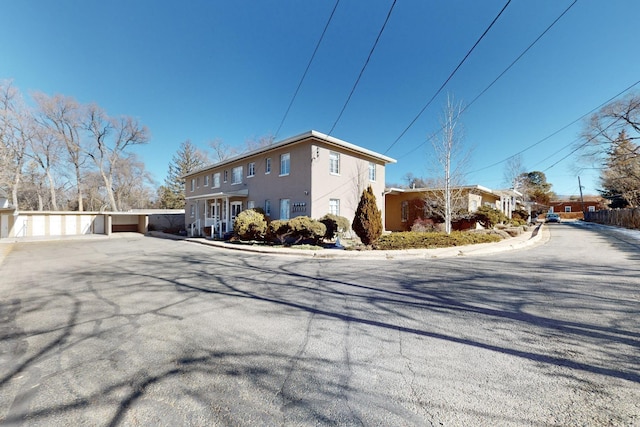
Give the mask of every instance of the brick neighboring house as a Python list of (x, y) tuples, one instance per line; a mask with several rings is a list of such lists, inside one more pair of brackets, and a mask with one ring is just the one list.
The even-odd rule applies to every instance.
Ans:
[(602, 197), (596, 196), (585, 196), (583, 201), (573, 198), (566, 200), (555, 200), (549, 202), (549, 212), (562, 213), (569, 213), (576, 212), (580, 213), (584, 211), (593, 212), (600, 210), (608, 209), (608, 201)]
[[(439, 191), (429, 188), (416, 188), (406, 189), (390, 188), (385, 191), (385, 229), (389, 231), (409, 231), (415, 220), (419, 218), (425, 218), (424, 209), (425, 202), (430, 192)], [(489, 206), (503, 212), (510, 218), (513, 211), (520, 202), (522, 194), (513, 190), (494, 190), (478, 185), (470, 185), (456, 188), (461, 191), (466, 200), (466, 208), (468, 212), (475, 212), (479, 206)]]
[(210, 235), (221, 236), (232, 230), (234, 220), (238, 213), (249, 208), (262, 208), (271, 219), (286, 219), (298, 216), (307, 216), (317, 219), (328, 213), (340, 215), (352, 221), (362, 190), (371, 184), (384, 219), (384, 188), (386, 163), (396, 163), (394, 159), (313, 130), (231, 158), (185, 175), (185, 226), (191, 235)]

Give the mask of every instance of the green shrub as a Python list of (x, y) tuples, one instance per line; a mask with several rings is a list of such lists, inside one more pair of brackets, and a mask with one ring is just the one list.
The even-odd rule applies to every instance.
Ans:
[(318, 221), (325, 225), (326, 231), (324, 237), (326, 239), (333, 239), (338, 234), (346, 232), (350, 227), (350, 223), (348, 219), (344, 217), (332, 214), (326, 214)]
[(381, 250), (420, 249), (424, 248), (437, 248), (468, 245), (473, 244), (496, 242), (502, 240), (500, 236), (493, 234), (485, 234), (457, 231), (453, 231), (449, 234), (442, 232), (398, 232), (384, 235), (373, 245), (374, 249)]
[(298, 216), (289, 220), (289, 225), (292, 231), (292, 236), (295, 240), (294, 245), (304, 240), (311, 240), (315, 243), (319, 242), (326, 234), (326, 226), (321, 222), (305, 216)]
[(264, 214), (254, 209), (248, 209), (239, 213), (235, 219), (233, 229), (235, 236), (242, 240), (263, 240), (267, 232), (267, 223)]
[(494, 226), (507, 220), (507, 217), (500, 211), (496, 209), (492, 208), (488, 206), (480, 206), (473, 214), (473, 218), (483, 226), (487, 228), (493, 228)]
[(304, 241), (311, 241), (316, 244), (323, 238), (326, 232), (326, 228), (324, 224), (305, 216), (300, 216), (287, 220), (277, 220), (271, 221), (268, 227), (267, 236), (269, 240), (278, 242), (284, 245), (294, 245)]
[(285, 245), (287, 237), (291, 235), (291, 228), (288, 220), (274, 220), (269, 223), (267, 230), (267, 239), (271, 241), (275, 241), (279, 243)]
[(353, 222), (352, 227), (357, 236), (361, 239), (362, 243), (366, 245), (371, 245), (381, 237), (383, 229), (381, 211), (377, 208), (376, 199), (371, 186), (369, 185), (362, 195), (357, 208)]

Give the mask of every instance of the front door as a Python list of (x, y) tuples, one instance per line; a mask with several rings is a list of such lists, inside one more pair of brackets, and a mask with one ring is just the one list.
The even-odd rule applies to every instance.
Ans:
[(234, 223), (237, 216), (242, 210), (242, 202), (231, 202), (231, 221), (232, 225)]

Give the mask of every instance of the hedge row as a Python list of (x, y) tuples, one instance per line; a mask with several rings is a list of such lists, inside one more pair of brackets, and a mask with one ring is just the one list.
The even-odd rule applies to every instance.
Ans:
[(487, 234), (473, 233), (458, 231), (452, 231), (450, 235), (443, 232), (397, 232), (381, 236), (379, 240), (372, 247), (378, 250), (389, 250), (410, 249), (439, 248), (483, 243), (496, 242), (502, 240), (500, 236), (493, 234)]

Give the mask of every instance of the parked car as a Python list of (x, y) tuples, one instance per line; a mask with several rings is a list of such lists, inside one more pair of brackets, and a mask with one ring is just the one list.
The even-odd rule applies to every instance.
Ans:
[(555, 222), (557, 223), (561, 222), (561, 218), (560, 218), (559, 214), (555, 213), (548, 213), (546, 216), (546, 221), (547, 223), (551, 222)]

